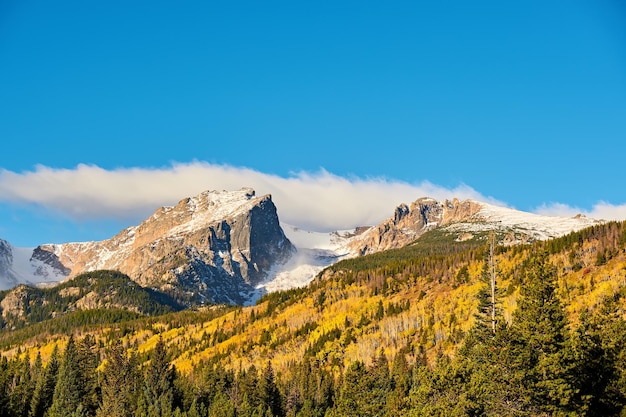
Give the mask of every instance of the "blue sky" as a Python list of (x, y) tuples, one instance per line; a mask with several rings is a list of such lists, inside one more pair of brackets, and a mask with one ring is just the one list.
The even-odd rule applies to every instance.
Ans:
[(478, 198), (533, 212), (567, 215), (583, 212), (594, 217), (626, 219), (623, 162), (626, 154), (626, 8), (619, 0), (481, 1), (323, 1), (319, 2), (115, 1), (106, 2), (6, 0), (0, 4), (0, 237), (18, 246), (108, 238), (122, 228), (139, 222), (159, 207), (207, 189), (228, 189), (252, 186), (260, 193), (272, 193), (282, 220), (315, 229), (347, 228), (387, 218), (397, 204), (414, 200), (426, 193), (437, 198)]

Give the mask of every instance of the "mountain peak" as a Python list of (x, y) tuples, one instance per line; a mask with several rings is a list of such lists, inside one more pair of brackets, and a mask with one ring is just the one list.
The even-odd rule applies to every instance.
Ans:
[(430, 230), (440, 228), (451, 233), (457, 233), (459, 241), (466, 240), (470, 234), (493, 230), (508, 236), (503, 243), (511, 244), (554, 238), (603, 222), (583, 216), (565, 217), (547, 216), (530, 213), (469, 199), (465, 200), (454, 199), (439, 201), (430, 197), (420, 197), (410, 204), (402, 204), (397, 207), (391, 217), (352, 240), (348, 244), (349, 250), (353, 253), (360, 255), (401, 247), (413, 241)]
[(252, 188), (243, 188), (236, 191), (205, 191), (195, 196), (182, 199), (174, 206), (161, 207), (139, 225), (126, 228), (113, 237), (104, 241), (71, 243), (58, 245), (43, 245), (30, 252), (40, 259), (64, 272), (63, 277), (71, 278), (85, 272), (100, 270), (117, 270), (129, 276), (141, 285), (156, 288), (174, 295), (183, 303), (213, 302), (241, 304), (247, 300), (248, 294), (254, 292), (254, 286), (266, 279), (275, 264), (285, 263), (295, 250), (280, 227), (275, 207), (270, 195), (258, 196)]

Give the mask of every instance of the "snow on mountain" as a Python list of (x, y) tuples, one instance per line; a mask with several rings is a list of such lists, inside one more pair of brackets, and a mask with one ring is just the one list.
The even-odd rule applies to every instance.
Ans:
[(494, 229), (503, 237), (502, 244), (514, 244), (557, 237), (602, 222), (581, 216), (567, 218), (538, 215), (471, 200), (460, 201), (456, 199), (439, 201), (427, 197), (397, 207), (391, 217), (376, 226), (330, 232), (310, 232), (291, 225), (280, 224), (270, 196), (257, 197), (251, 188), (235, 191), (209, 191), (182, 200), (175, 206), (161, 207), (139, 225), (130, 227), (105, 241), (42, 245), (36, 248), (15, 248), (0, 239), (0, 289), (9, 289), (21, 283), (33, 284), (57, 282), (80, 273), (100, 269), (118, 269), (142, 285), (167, 289), (175, 287), (195, 299), (240, 303), (252, 303), (263, 293), (305, 286), (310, 283), (319, 272), (342, 259), (404, 246), (430, 230), (441, 229), (458, 235), (459, 241), (473, 238), (475, 234)]
[(291, 225), (283, 225), (283, 230), (286, 236), (296, 248), (297, 252), (291, 257), (287, 263), (280, 265), (276, 265), (268, 275), (268, 279), (256, 287), (258, 293), (250, 299), (250, 303), (254, 303), (259, 296), (263, 293), (302, 287), (307, 285), (325, 268), (341, 260), (358, 255), (348, 248), (347, 244), (356, 236), (361, 233), (364, 229), (345, 230), (329, 232), (316, 232), (306, 231)]
[[(479, 211), (463, 221), (447, 225), (444, 229), (451, 231), (478, 232), (492, 230), (503, 232), (511, 232), (525, 235), (528, 240), (546, 240), (559, 237), (603, 222), (603, 220), (592, 219), (582, 215), (570, 217), (545, 216), (481, 202), (473, 202), (481, 207)], [(515, 241), (509, 241), (504, 244), (515, 244)]]
[(418, 199), (409, 205), (402, 204), (395, 209), (393, 216), (384, 221), (380, 224), (349, 240), (346, 244), (350, 252), (363, 255), (404, 246), (417, 239), (430, 230), (439, 229), (458, 234), (457, 240), (461, 241), (474, 238), (474, 234), (495, 229), (502, 236), (501, 244), (510, 245), (554, 238), (603, 222), (600, 220), (590, 219), (580, 215), (569, 218), (539, 215), (472, 200), (460, 201), (456, 199), (440, 201), (426, 197)]
[(56, 284), (66, 277), (66, 272), (53, 263), (48, 263), (38, 255), (39, 251), (35, 248), (30, 248), (14, 247), (4, 240), (0, 240), (0, 290), (7, 290), (21, 284), (33, 285)]

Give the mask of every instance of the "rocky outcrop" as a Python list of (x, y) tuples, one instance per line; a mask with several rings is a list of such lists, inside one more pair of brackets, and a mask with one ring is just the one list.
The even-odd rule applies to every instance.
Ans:
[(9, 292), (0, 302), (0, 308), (3, 319), (7, 320), (15, 318), (20, 318), (24, 316), (29, 296), (28, 288), (25, 286), (18, 286)]
[(452, 223), (467, 220), (480, 211), (482, 206), (478, 203), (470, 200), (462, 201), (455, 199), (441, 202), (425, 197), (414, 201), (410, 206), (402, 204), (396, 208), (392, 217), (375, 226), (351, 241), (348, 245), (350, 251), (359, 255), (363, 255), (404, 246), (418, 238), (429, 230)]
[(602, 223), (602, 220), (589, 219), (583, 216), (565, 217), (544, 216), (520, 211), (510, 208), (469, 200), (461, 201), (457, 199), (438, 201), (431, 198), (420, 198), (409, 205), (403, 204), (397, 207), (391, 217), (380, 224), (371, 228), (361, 235), (352, 239), (347, 245), (351, 254), (362, 255), (402, 247), (414, 241), (430, 230), (437, 228), (450, 235), (455, 236), (455, 241), (462, 242), (472, 239), (484, 238), (486, 231), (495, 231), (500, 243), (504, 245), (512, 245), (554, 238), (596, 224)]
[(224, 302), (240, 304), (246, 301), (246, 293), (265, 279), (274, 265), (286, 262), (295, 250), (281, 229), (275, 207), (269, 195), (257, 197), (253, 189), (243, 189), (235, 192), (205, 192), (195, 197), (182, 199), (175, 207), (162, 207), (138, 226), (128, 228), (107, 241), (40, 246), (39, 250), (54, 256), (60, 264), (70, 271), (68, 275), (72, 277), (84, 272), (102, 269), (117, 270), (129, 276), (142, 286), (151, 287), (174, 294), (178, 300), (188, 303), (206, 302)]

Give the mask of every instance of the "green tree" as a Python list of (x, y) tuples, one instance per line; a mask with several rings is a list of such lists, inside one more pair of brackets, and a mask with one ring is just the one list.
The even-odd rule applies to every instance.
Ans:
[(258, 369), (252, 364), (247, 370), (240, 372), (238, 378), (237, 378), (241, 393), (242, 398), (246, 397), (247, 405), (252, 408), (256, 408), (260, 404), (259, 381)]
[(338, 416), (380, 416), (384, 415), (385, 405), (385, 398), (388, 393), (389, 383), (389, 370), (383, 368), (387, 367), (387, 361), (377, 357), (371, 369), (367, 369), (361, 360), (354, 362), (347, 370), (342, 383), (336, 409)]
[(52, 403), (60, 365), (58, 346), (55, 345), (47, 364), (43, 371), (39, 376), (36, 382), (30, 406), (29, 417), (43, 417), (45, 411), (50, 407)]
[(81, 374), (81, 366), (79, 362), (79, 353), (73, 336), (70, 336), (64, 352), (58, 375), (57, 383), (54, 391), (52, 404), (47, 414), (47, 417), (76, 417), (86, 415), (87, 412), (82, 401), (85, 396), (85, 388), (83, 378)]
[(13, 388), (10, 397), (9, 404), (10, 414), (16, 417), (27, 417), (30, 407), (30, 403), (34, 387), (34, 382), (32, 377), (31, 379), (31, 368), (28, 354), (25, 354), (23, 359), (17, 362), (18, 367), (12, 382)]
[(524, 279), (517, 308), (513, 316), (513, 322), (507, 348), (509, 363), (515, 370), (514, 384), (519, 384), (522, 403), (527, 410), (533, 410), (537, 413), (548, 413), (552, 414), (572, 412), (575, 389), (572, 383), (572, 364), (565, 346), (567, 335), (567, 320), (561, 303), (556, 294), (554, 283), (556, 276), (555, 269), (548, 264), (547, 254), (543, 253), (532, 256), (524, 272)]
[(387, 397), (386, 404), (386, 416), (393, 417), (406, 414), (408, 406), (408, 397), (411, 386), (411, 370), (406, 359), (406, 350), (402, 349), (394, 358), (392, 362), (390, 378), (390, 389), (391, 391)]
[(259, 382), (259, 391), (261, 402), (264, 409), (269, 409), (274, 417), (278, 417), (284, 415), (281, 395), (275, 381), (275, 377), (271, 362), (268, 361)]
[(170, 415), (174, 408), (174, 386), (175, 372), (169, 361), (167, 349), (162, 338), (160, 338), (151, 354), (151, 358), (146, 371), (144, 395), (146, 410), (148, 416), (162, 417)]
[(135, 397), (134, 371), (131, 366), (131, 363), (122, 344), (118, 340), (111, 348), (107, 356), (107, 361), (103, 371), (101, 388), (102, 392), (102, 401), (96, 413), (96, 417), (129, 417), (134, 415), (133, 411), (135, 406), (133, 401)]
[(100, 403), (100, 388), (98, 378), (98, 373), (97, 369), (99, 364), (99, 359), (97, 351), (97, 344), (94, 336), (89, 334), (78, 340), (76, 344), (77, 348), (78, 365), (79, 369), (79, 375), (82, 385), (81, 402), (88, 416), (93, 416)]
[(9, 387), (10, 374), (9, 369), (9, 363), (6, 356), (1, 356), (0, 359), (0, 417), (9, 417), (9, 400), (10, 396)]
[(208, 415), (212, 417), (233, 417), (237, 416), (234, 405), (228, 398), (225, 393), (221, 392), (217, 392), (210, 406)]

